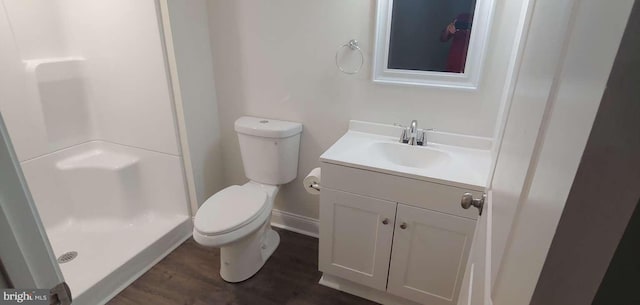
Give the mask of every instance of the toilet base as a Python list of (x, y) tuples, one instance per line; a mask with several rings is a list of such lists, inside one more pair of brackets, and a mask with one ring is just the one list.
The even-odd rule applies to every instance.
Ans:
[(268, 219), (264, 225), (257, 230), (242, 239), (222, 247), (220, 251), (220, 274), (223, 280), (234, 283), (243, 281), (251, 277), (259, 271), (278, 246), (280, 241), (279, 235), (271, 227)]

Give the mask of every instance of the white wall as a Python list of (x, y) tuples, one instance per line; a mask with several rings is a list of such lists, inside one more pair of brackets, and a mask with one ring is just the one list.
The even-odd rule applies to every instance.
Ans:
[[(567, 33), (566, 32), (572, 12), (571, 0), (566, 1), (530, 1), (531, 8), (527, 11), (529, 20), (534, 17), (530, 14), (537, 13), (535, 22), (527, 25), (526, 48), (523, 53), (512, 98), (509, 102), (510, 108), (506, 109), (508, 117), (506, 122), (492, 183), (494, 223), (492, 242), (492, 280), (496, 277), (519, 202), (524, 194), (529, 172), (537, 144), (539, 132), (548, 101), (553, 93), (554, 79), (561, 61)], [(552, 29), (566, 29), (561, 31)]]
[(174, 91), (176, 95), (176, 108), (183, 113), (182, 123), (185, 129), (182, 136), (188, 147), (189, 153), (184, 156), (188, 159), (193, 177), (195, 196), (194, 210), (208, 198), (223, 187), (222, 161), (221, 156), (222, 146), (220, 133), (217, 102), (215, 93), (212, 55), (208, 23), (207, 4), (206, 0), (166, 0), (170, 26), (171, 35), (167, 41), (169, 53), (173, 53), (175, 61), (175, 78)]
[[(522, 153), (514, 155), (513, 146), (508, 152), (504, 145), (516, 146), (525, 144), (512, 135), (535, 134), (535, 147), (521, 194), (511, 197), (512, 186), (507, 183), (493, 183), (494, 195), (498, 189), (507, 196), (493, 198), (494, 222), (494, 238), (499, 237), (495, 233), (500, 231), (509, 233), (505, 251), (499, 266), (494, 288), (493, 301), (494, 305), (529, 304), (566, 202), (586, 144), (634, 1), (630, 0), (607, 2), (596, 0), (537, 0), (533, 13), (530, 33), (523, 59), (523, 69), (520, 73), (511, 111), (505, 132), (505, 136), (496, 171), (496, 180), (502, 163), (513, 168), (515, 163), (511, 159), (530, 155)], [(542, 119), (542, 125), (535, 131), (521, 127), (523, 121)], [(531, 106), (544, 106), (542, 118), (534, 118)], [(562, 48), (548, 48), (550, 36), (555, 40), (559, 35)], [(495, 213), (499, 209), (506, 210), (507, 206), (514, 211), (507, 215)], [(502, 221), (498, 222), (499, 218), (513, 220), (513, 225), (509, 226)], [(546, 63), (555, 64), (555, 69), (550, 70)], [(564, 29), (549, 36), (550, 31), (557, 31), (560, 27)], [(491, 252), (495, 256), (500, 249)]]
[[(518, 21), (521, 1), (496, 0), (496, 10), (480, 89), (476, 92), (469, 92), (373, 84), (371, 80), (371, 61), (375, 22), (375, 0), (336, 0), (314, 1), (277, 0), (267, 2), (246, 0), (209, 0), (209, 14), (218, 102), (221, 125), (226, 184), (239, 184), (245, 181), (237, 140), (233, 127), (234, 120), (243, 115), (249, 115), (297, 121), (304, 124), (301, 146), (298, 179), (283, 187), (275, 208), (310, 217), (318, 218), (318, 199), (304, 192), (300, 181), (311, 169), (319, 165), (317, 157), (346, 131), (349, 118), (386, 123), (407, 123), (417, 118), (420, 127), (428, 127), (449, 132), (492, 137)], [(353, 38), (358, 39), (368, 58), (363, 71), (355, 76), (342, 75), (334, 65), (334, 55), (338, 46)]]

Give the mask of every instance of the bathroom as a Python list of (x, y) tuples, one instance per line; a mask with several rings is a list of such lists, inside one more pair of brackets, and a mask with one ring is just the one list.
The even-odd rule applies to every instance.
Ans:
[[(74, 304), (492, 304), (529, 304), (539, 293), (536, 287), (569, 194), (633, 6), (632, 0), (606, 5), (594, 0), (549, 1), (545, 0), (455, 0), (449, 5), (466, 6), (474, 13), (464, 73), (443, 70), (443, 59), (431, 71), (390, 73), (383, 65), (392, 43), (390, 21), (400, 16), (400, 4), (417, 7), (436, 0), (263, 1), (187, 0), (0, 0), (0, 63), (0, 110), (3, 121), (2, 173), (4, 198), (29, 202), (19, 206), (3, 199), (2, 231), (12, 233), (2, 252), (2, 288), (52, 289), (62, 299), (67, 284)], [(424, 230), (422, 247), (402, 246), (402, 213), (418, 215), (413, 223), (436, 223), (456, 237)], [(447, 13), (430, 12), (427, 19), (439, 19), (434, 42), (444, 55), (450, 48), (436, 36), (461, 17), (458, 6)], [(440, 243), (430, 260), (399, 266), (401, 251), (427, 255), (428, 242)], [(352, 146), (368, 140), (394, 142), (378, 150)], [(216, 240), (202, 232), (234, 222)], [(546, 193), (550, 208), (539, 208), (535, 200)], [(433, 277), (407, 272), (411, 270), (433, 270)], [(360, 200), (373, 211), (358, 214)], [(352, 199), (351, 211), (335, 202)], [(419, 45), (418, 35), (412, 34), (407, 45)], [(304, 183), (309, 172), (316, 183)], [(29, 269), (24, 279), (14, 277)], [(467, 192), (466, 209), (460, 205)], [(340, 252), (339, 245), (353, 245)], [(601, 18), (589, 20), (598, 11)]]

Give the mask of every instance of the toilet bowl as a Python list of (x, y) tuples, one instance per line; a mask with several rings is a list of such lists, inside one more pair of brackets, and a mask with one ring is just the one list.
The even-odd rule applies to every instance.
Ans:
[(273, 202), (278, 190), (278, 186), (264, 185), (250, 181), (242, 186), (234, 185), (220, 191), (205, 201), (198, 211), (195, 218), (193, 235), (196, 242), (204, 246), (221, 248), (220, 257), (221, 255), (220, 274), (224, 280), (230, 282), (239, 282), (248, 279), (260, 269), (275, 250), (279, 243), (279, 235), (270, 228), (270, 221)]
[(220, 275), (226, 282), (238, 282), (246, 280), (259, 271), (278, 246), (280, 239), (278, 234), (269, 226), (274, 200), (280, 185), (292, 181), (297, 175), (298, 153), (302, 125), (298, 123), (250, 117), (243, 117), (235, 121), (235, 128), (238, 134), (245, 174), (251, 180), (242, 186), (236, 185), (230, 186), (218, 192), (205, 201), (198, 210), (195, 217), (193, 235), (195, 241), (203, 246), (220, 248)]

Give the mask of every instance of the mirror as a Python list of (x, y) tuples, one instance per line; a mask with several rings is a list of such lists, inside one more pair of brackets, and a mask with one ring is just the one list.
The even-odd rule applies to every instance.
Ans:
[(373, 78), (375, 82), (456, 88), (461, 89), (476, 89), (479, 79), (481, 64), (483, 59), (492, 11), (492, 0), (378, 0), (374, 72)]

